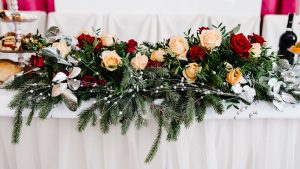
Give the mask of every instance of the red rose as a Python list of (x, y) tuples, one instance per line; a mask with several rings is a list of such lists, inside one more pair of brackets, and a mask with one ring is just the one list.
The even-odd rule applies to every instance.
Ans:
[(206, 54), (206, 50), (198, 45), (193, 45), (190, 49), (189, 51), (189, 55), (192, 61), (197, 61), (200, 57), (203, 61), (205, 58)]
[(104, 85), (108, 82), (105, 80), (101, 80), (92, 76), (88, 75), (86, 75), (82, 77), (81, 80), (81, 85), (85, 86), (86, 87), (91, 87), (95, 84), (102, 85)]
[(250, 43), (260, 43), (260, 45), (262, 45), (266, 42), (264, 38), (261, 36), (254, 33), (252, 34), (254, 35), (248, 35), (248, 40), (249, 38)]
[(237, 35), (232, 34), (231, 37), (230, 42), (230, 46), (232, 50), (233, 51), (241, 57), (249, 57), (249, 51), (252, 47), (252, 46), (246, 37), (241, 33), (239, 34), (235, 34)]
[(209, 30), (211, 29), (207, 27), (203, 27), (203, 26), (197, 29), (199, 30), (197, 31), (200, 35), (202, 31), (205, 30)]
[(137, 43), (134, 39), (130, 39), (127, 43), (127, 45), (126, 43), (127, 47), (126, 51), (130, 53), (134, 53), (136, 49), (137, 45)]
[[(77, 41), (78, 39), (78, 43), (79, 44), (75, 45), (81, 49), (83, 48), (85, 44), (89, 44), (89, 45), (93, 46), (95, 41), (95, 37), (93, 37), (89, 35), (85, 34), (80, 34), (82, 35), (78, 36)], [(97, 38), (98, 43), (97, 44), (94, 49), (96, 53), (98, 51), (102, 48), (102, 44), (100, 38)]]
[(84, 46), (86, 42), (88, 44), (91, 45), (94, 43), (95, 39), (95, 38), (89, 35), (85, 34), (82, 34), (77, 38), (78, 42), (77, 47), (81, 48), (81, 50)]
[(44, 66), (45, 57), (44, 59), (44, 57), (40, 57), (38, 56), (32, 55), (30, 59), (30, 62), (33, 67), (40, 67), (40, 68)]
[(146, 67), (154, 68), (158, 67), (162, 67), (162, 63), (161, 62), (149, 60)]
[(100, 50), (103, 46), (102, 47), (101, 39), (100, 38), (96, 39), (98, 40), (98, 42), (94, 49), (95, 52), (101, 51)]

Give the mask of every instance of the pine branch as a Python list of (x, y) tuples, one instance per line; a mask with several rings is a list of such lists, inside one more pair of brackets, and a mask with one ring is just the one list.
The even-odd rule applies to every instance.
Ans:
[(50, 98), (51, 99), (46, 99), (42, 101), (40, 101), (39, 106), (40, 111), (39, 113), (39, 117), (44, 120), (46, 119), (52, 109), (53, 105), (52, 99)]
[(163, 118), (161, 114), (159, 117), (158, 123), (158, 127), (156, 139), (155, 139), (153, 144), (148, 154), (147, 155), (146, 160), (145, 158), (145, 163), (148, 163), (152, 161), (155, 155), (156, 154), (161, 141), (162, 132), (163, 120)]
[(21, 135), (22, 123), (22, 108), (17, 108), (15, 118), (14, 116), (13, 125), (12, 140), (11, 142), (14, 144), (15, 144), (19, 143), (20, 135)]
[(96, 109), (96, 104), (93, 104), (93, 105), (83, 111), (78, 115), (79, 117), (78, 123), (77, 124), (77, 128), (79, 132), (80, 132), (84, 131), (88, 124), (91, 119), (94, 118), (95, 113)]
[(167, 140), (170, 141), (175, 141), (177, 140), (180, 133), (180, 122), (176, 121), (177, 120), (172, 120), (169, 127), (168, 126), (167, 134), (168, 132), (167, 136)]
[(193, 121), (195, 114), (195, 101), (193, 97), (194, 97), (192, 92), (190, 91), (188, 91), (188, 93), (186, 97), (187, 97), (187, 101), (185, 110), (183, 119), (185, 126), (185, 127), (189, 127)]
[(36, 106), (35, 103), (32, 103), (31, 110), (28, 116), (26, 124), (28, 126), (30, 126), (33, 119), (33, 118), (35, 111)]

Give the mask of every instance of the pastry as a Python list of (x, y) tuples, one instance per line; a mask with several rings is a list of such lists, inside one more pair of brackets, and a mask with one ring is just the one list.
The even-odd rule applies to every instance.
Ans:
[(10, 60), (4, 59), (0, 59), (0, 84), (2, 81), (2, 83), (6, 81), (9, 77), (18, 73), (22, 71), (22, 68), (18, 65), (19, 64)]

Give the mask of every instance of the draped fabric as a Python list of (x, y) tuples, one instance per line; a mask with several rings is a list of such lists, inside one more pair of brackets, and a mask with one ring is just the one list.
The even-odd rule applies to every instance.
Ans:
[(163, 132), (159, 150), (151, 163), (145, 165), (144, 161), (147, 154), (156, 135), (157, 126), (155, 120), (148, 120), (148, 127), (137, 130), (133, 123), (125, 136), (121, 135), (120, 126), (112, 126), (108, 134), (101, 134), (98, 127), (88, 127), (84, 132), (80, 133), (76, 130), (77, 119), (54, 119), (40, 120), (35, 118), (30, 127), (24, 125), (22, 130), (21, 141), (18, 145), (14, 145), (10, 142), (13, 118), (0, 117), (0, 168), (3, 169), (203, 169), (300, 169), (300, 119), (291, 120), (281, 119), (226, 120), (222, 119), (208, 120), (207, 119), (200, 123), (193, 123), (187, 130), (182, 126), (180, 135), (177, 142), (170, 142), (166, 141), (166, 133)]
[[(19, 10), (30, 11), (42, 11), (51, 12), (55, 11), (55, 7), (54, 0), (18, 0), (18, 2)], [(4, 9), (7, 9), (9, 5), (8, 5), (10, 1), (8, 0), (2, 0)]]
[(262, 16), (263, 16), (267, 14), (284, 14), (293, 13), (297, 13), (298, 9), (298, 0), (262, 0)]

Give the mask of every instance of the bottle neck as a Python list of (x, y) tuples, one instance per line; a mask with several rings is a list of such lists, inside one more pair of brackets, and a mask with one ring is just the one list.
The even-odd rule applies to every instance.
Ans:
[(292, 27), (293, 25), (294, 14), (293, 13), (289, 13), (288, 18), (287, 27), (286, 31), (290, 31), (289, 32), (293, 31)]

